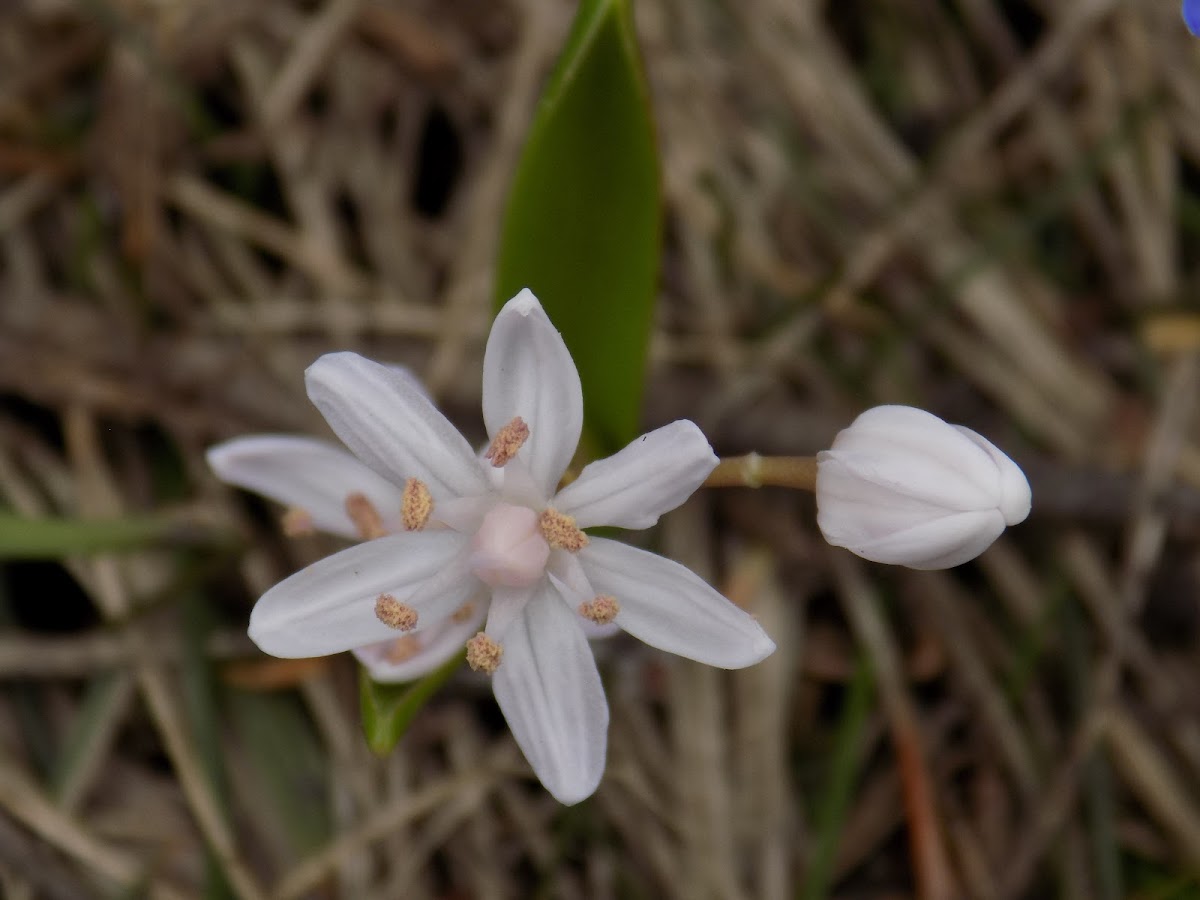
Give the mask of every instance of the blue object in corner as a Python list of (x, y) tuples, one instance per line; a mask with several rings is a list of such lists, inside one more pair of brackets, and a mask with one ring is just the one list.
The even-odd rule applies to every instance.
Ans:
[(1182, 16), (1187, 27), (1192, 34), (1196, 36), (1200, 36), (1200, 0), (1182, 0)]

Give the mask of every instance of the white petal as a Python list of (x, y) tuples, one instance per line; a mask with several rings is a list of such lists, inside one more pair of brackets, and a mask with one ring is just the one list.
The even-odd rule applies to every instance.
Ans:
[(411, 379), (354, 353), (342, 352), (323, 355), (305, 371), (308, 394), (339, 438), (368, 466), (400, 486), (410, 476), (425, 482), (436, 500), (456, 496), (484, 493), (489, 487), (468, 443), (447, 419), (416, 389)]
[(391, 363), (384, 363), (385, 366), (402, 378), (412, 387), (414, 391), (422, 396), (432, 405), (436, 405), (433, 400), (426, 386), (411, 368), (403, 365)]
[(471, 534), (477, 531), (487, 513), (496, 505), (497, 499), (493, 494), (463, 497), (436, 502), (431, 522), (440, 523), (459, 532)]
[[(614, 636), (621, 631), (620, 625), (615, 622), (599, 624), (578, 614), (581, 603), (594, 599), (598, 593), (590, 584), (573, 554), (557, 551), (556, 555), (568, 557), (568, 565), (560, 565), (552, 567), (558, 572), (570, 572), (571, 576), (565, 579), (554, 571), (546, 570), (551, 583), (570, 609), (576, 613), (578, 622), (585, 636), (589, 641), (606, 639)], [(579, 584), (586, 585), (580, 590)]]
[(212, 447), (207, 452), (207, 462), (222, 481), (261, 494), (286, 506), (302, 509), (309, 514), (318, 530), (353, 538), (357, 536), (356, 528), (344, 510), (347, 495), (357, 492), (364, 494), (381, 514), (386, 524), (396, 525), (402, 495), (399, 489), (370, 469), (351, 454), (329, 443), (305, 437), (281, 435), (258, 435), (237, 438)]
[[(523, 459), (519, 456), (511, 460), (500, 470), (501, 476), (497, 489), (501, 496), (513, 503), (538, 508), (544, 507), (550, 494), (545, 491), (538, 480), (529, 469)], [(550, 489), (551, 493), (557, 485), (557, 479)]]
[(855, 464), (854, 458), (840, 452), (824, 451), (819, 453), (816, 492), (819, 525), (828, 539), (831, 534), (839, 539), (833, 542), (846, 547), (845, 541), (870, 541), (946, 516), (948, 511), (942, 506), (913, 498), (861, 475), (862, 466)]
[(496, 317), (486, 346), (483, 374), (483, 414), (489, 437), (519, 415), (528, 426), (531, 434), (517, 456), (524, 460), (545, 497), (551, 497), (576, 448), (582, 427), (582, 393), (578, 373), (563, 340), (548, 318), (534, 295), (527, 288), (508, 302)]
[(280, 582), (262, 596), (252, 611), (248, 634), (265, 653), (286, 658), (321, 656), (399, 636), (397, 632), (380, 622), (373, 611), (379, 594), (389, 594), (415, 608), (418, 614), (418, 631), (447, 617), (463, 604), (479, 586), (464, 565), (468, 539), (452, 531), (401, 533), (366, 542), (323, 559)]
[(540, 584), (530, 588), (497, 587), (492, 589), (492, 597), (487, 619), (486, 634), (498, 643), (503, 643), (506, 635), (513, 624), (519, 620), (535, 591), (540, 589)]
[(540, 781), (557, 800), (570, 806), (593, 794), (604, 772), (608, 718), (608, 706), (589, 645), (570, 611), (545, 580), (525, 606), (522, 616), (506, 631), (501, 662), (492, 679), (496, 698), (518, 743)]
[(657, 555), (608, 539), (592, 538), (591, 543), (576, 555), (588, 579), (598, 592), (614, 596), (620, 605), (615, 624), (651, 646), (714, 666), (733, 669), (757, 663), (774, 651), (775, 645), (754, 618), (728, 600), (686, 567)]
[(1012, 526), (1024, 521), (1031, 509), (1031, 488), (1025, 475), (1015, 462), (984, 437), (970, 429), (957, 425), (953, 426), (985, 450), (996, 465), (1000, 474), (1000, 496), (999, 507), (1007, 525)]
[(394, 640), (390, 640), (353, 649), (354, 655), (368, 670), (370, 676), (374, 681), (382, 683), (400, 683), (415, 680), (434, 670), (462, 650), (466, 641), (477, 632), (486, 612), (487, 606), (486, 602), (477, 602), (475, 612), (459, 622), (447, 619), (411, 637), (421, 642), (416, 654), (400, 662), (391, 662), (386, 658)]
[(922, 499), (947, 509), (960, 510), (983, 509), (996, 504), (999, 487), (999, 475), (995, 464), (985, 450), (955, 427), (926, 411), (912, 407), (891, 405), (872, 408), (859, 415), (850, 426), (837, 435), (831, 449), (836, 457), (856, 460), (862, 475), (892, 488), (902, 495)]
[(1002, 515), (997, 509), (951, 514), (896, 533), (873, 540), (844, 542), (825, 534), (829, 543), (846, 548), (864, 558), (877, 562), (924, 570), (949, 568), (969, 561), (987, 549), (1003, 531), (1005, 526)]
[(618, 624), (614, 622), (603, 624), (598, 624), (587, 619), (581, 617), (580, 624), (585, 636), (589, 641), (600, 640), (605, 640), (619, 634), (622, 630)]
[(604, 525), (633, 529), (649, 528), (656, 523), (660, 515), (679, 506), (698, 488), (719, 461), (700, 429), (691, 421), (679, 420), (641, 436), (613, 456), (592, 463), (584, 468), (578, 479), (562, 490), (554, 499), (554, 508), (574, 517), (580, 528)]
[(994, 466), (981, 449), (962, 438), (962, 444), (970, 447), (970, 456), (980, 460), (984, 471), (971, 473), (975, 476), (986, 476), (990, 483), (980, 488), (978, 477), (969, 477), (932, 454), (926, 454), (900, 446), (871, 444), (869, 449), (859, 449), (860, 442), (864, 445), (872, 438), (868, 435), (858, 434), (853, 440), (818, 454), (818, 478), (826, 460), (837, 459), (848, 471), (853, 483), (876, 494), (880, 504), (902, 505), (911, 501), (928, 504), (942, 511), (962, 511), (994, 508), (998, 498), (998, 474)]

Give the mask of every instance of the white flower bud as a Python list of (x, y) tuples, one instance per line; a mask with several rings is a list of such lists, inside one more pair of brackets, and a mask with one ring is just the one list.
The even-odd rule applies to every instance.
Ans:
[(819, 453), (816, 492), (819, 526), (827, 541), (872, 561), (921, 569), (951, 568), (976, 557), (1000, 535), (1006, 526), (1024, 521), (1031, 508), (1031, 492), (1027, 479), (1014, 462), (987, 440), (963, 426), (954, 426), (925, 411), (905, 406), (882, 406), (868, 410), (837, 435), (830, 450)]

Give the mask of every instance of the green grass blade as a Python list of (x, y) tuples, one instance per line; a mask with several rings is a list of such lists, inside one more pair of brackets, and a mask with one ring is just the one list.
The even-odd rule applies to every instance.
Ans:
[(839, 840), (852, 794), (861, 759), (863, 736), (872, 694), (873, 678), (868, 662), (861, 656), (850, 683), (844, 711), (836, 734), (831, 769), (817, 814), (816, 840), (803, 883), (797, 897), (801, 900), (820, 900), (828, 895)]
[(86, 687), (78, 713), (63, 741), (50, 774), (49, 783), (50, 794), (58, 805), (71, 809), (76, 806), (85, 783), (95, 776), (96, 765), (103, 763), (103, 757), (134, 695), (133, 675), (125, 670), (98, 674)]
[(130, 516), (118, 519), (96, 520), (29, 518), (8, 512), (0, 512), (0, 559), (52, 559), (74, 554), (129, 551), (157, 544), (194, 544), (198, 542), (217, 542), (222, 539), (216, 534), (206, 534), (204, 530), (173, 515)]

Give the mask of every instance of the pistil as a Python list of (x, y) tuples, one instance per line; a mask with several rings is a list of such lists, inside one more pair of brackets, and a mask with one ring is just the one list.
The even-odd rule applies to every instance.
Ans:
[(469, 562), (472, 572), (483, 582), (494, 587), (528, 588), (532, 586), (542, 577), (549, 555), (550, 547), (539, 531), (537, 514), (527, 507), (501, 503), (488, 511), (471, 541)]

